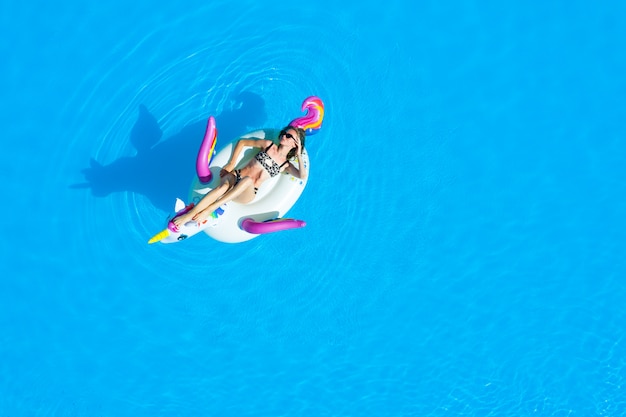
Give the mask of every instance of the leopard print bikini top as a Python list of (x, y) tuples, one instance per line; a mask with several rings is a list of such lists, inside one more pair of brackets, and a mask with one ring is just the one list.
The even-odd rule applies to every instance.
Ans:
[(254, 158), (263, 166), (265, 170), (269, 173), (270, 177), (274, 177), (280, 173), (281, 167), (289, 162), (285, 161), (283, 164), (279, 165), (266, 153), (272, 147), (273, 143), (271, 143), (266, 149), (258, 153)]

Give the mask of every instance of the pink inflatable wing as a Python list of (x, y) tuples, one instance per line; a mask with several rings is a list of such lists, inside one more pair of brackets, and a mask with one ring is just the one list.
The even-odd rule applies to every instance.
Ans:
[(242, 229), (251, 234), (264, 234), (286, 230), (291, 229), (304, 227), (306, 224), (303, 220), (289, 219), (281, 219), (269, 220), (262, 222), (258, 222), (249, 217), (243, 220), (241, 225)]
[(324, 105), (321, 99), (316, 96), (310, 96), (303, 101), (301, 109), (307, 112), (305, 116), (292, 120), (288, 125), (304, 129), (307, 135), (311, 135), (317, 132), (321, 127), (324, 116)]
[(217, 132), (215, 118), (211, 115), (208, 120), (204, 137), (197, 156), (196, 165), (196, 169), (198, 177), (202, 183), (206, 183), (210, 182), (212, 178), (212, 174), (209, 168), (210, 163), (213, 156), (217, 138)]

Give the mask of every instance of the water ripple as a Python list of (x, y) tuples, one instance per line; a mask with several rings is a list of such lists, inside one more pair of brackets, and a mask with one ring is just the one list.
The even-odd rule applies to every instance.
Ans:
[[(321, 166), (326, 163), (327, 156), (336, 145), (332, 143), (335, 119), (342, 123), (349, 123), (332, 111), (336, 99), (325, 85), (328, 77), (349, 87), (347, 92), (356, 97), (356, 81), (349, 76), (349, 68), (352, 63), (349, 41), (344, 55), (324, 46), (337, 35), (337, 30), (347, 30), (340, 26), (321, 32), (316, 24), (309, 22), (259, 28), (256, 23), (242, 18), (233, 20), (216, 37), (205, 34), (189, 49), (181, 48), (177, 57), (163, 58), (156, 46), (164, 41), (169, 32), (192, 23), (197, 17), (187, 15), (136, 40), (123, 39), (108, 55), (101, 58), (101, 66), (95, 67), (79, 85), (75, 97), (85, 101), (80, 105), (83, 126), (103, 125), (100, 132), (88, 132), (78, 124), (72, 147), (88, 139), (92, 145), (90, 156), (103, 165), (110, 165), (125, 158), (133, 158), (137, 153), (130, 134), (137, 121), (137, 109), (144, 104), (155, 118), (163, 134), (154, 146), (170, 140), (188, 126), (200, 123), (209, 114), (219, 115), (232, 110), (237, 104), (233, 99), (239, 92), (251, 92), (263, 98), (268, 118), (248, 127), (279, 126), (300, 115), (299, 104), (304, 97), (311, 94), (321, 95), (329, 108), (323, 134), (310, 138), (309, 147), (313, 155), (319, 156)], [(154, 207), (139, 191), (124, 183), (112, 185), (113, 193), (106, 199), (85, 199), (85, 235), (103, 235), (124, 236), (128, 250), (144, 252), (137, 247), (160, 228), (167, 213)], [(200, 262), (206, 245), (188, 244), (181, 250), (149, 248), (162, 254), (165, 263), (185, 270), (187, 275), (193, 275), (203, 269)], [(98, 240), (91, 244), (92, 255), (114, 251), (112, 241)], [(354, 199), (348, 198), (343, 217), (352, 215), (358, 210)], [(139, 71), (124, 84), (119, 84), (120, 74), (130, 70)], [(299, 36), (302, 40), (296, 47), (292, 41), (293, 36)], [(358, 195), (364, 188), (351, 189), (351, 195)], [(148, 172), (134, 172), (135, 176), (148, 176)], [(71, 101), (66, 106), (71, 109), (78, 104)], [(94, 118), (102, 118), (100, 122), (94, 124)], [(148, 261), (144, 268), (152, 270)], [(155, 170), (168, 168), (155, 166)]]

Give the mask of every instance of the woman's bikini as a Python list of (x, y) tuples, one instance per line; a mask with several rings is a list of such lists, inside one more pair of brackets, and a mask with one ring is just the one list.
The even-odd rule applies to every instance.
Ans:
[[(290, 163), (286, 160), (283, 164), (279, 165), (266, 153), (275, 143), (271, 143), (265, 150), (259, 152), (254, 158), (262, 165), (265, 170), (269, 173), (270, 177), (275, 177), (280, 173), (280, 169), (285, 165)], [(235, 180), (234, 187), (241, 181), (241, 177), (240, 170), (234, 170)], [(254, 187), (255, 195), (259, 189), (257, 187)]]

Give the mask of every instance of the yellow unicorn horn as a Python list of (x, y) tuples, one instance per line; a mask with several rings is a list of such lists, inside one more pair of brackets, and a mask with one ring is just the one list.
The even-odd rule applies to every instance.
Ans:
[(148, 244), (152, 244), (156, 242), (158, 242), (165, 238), (169, 236), (169, 231), (167, 228), (165, 229), (154, 236), (148, 241)]

